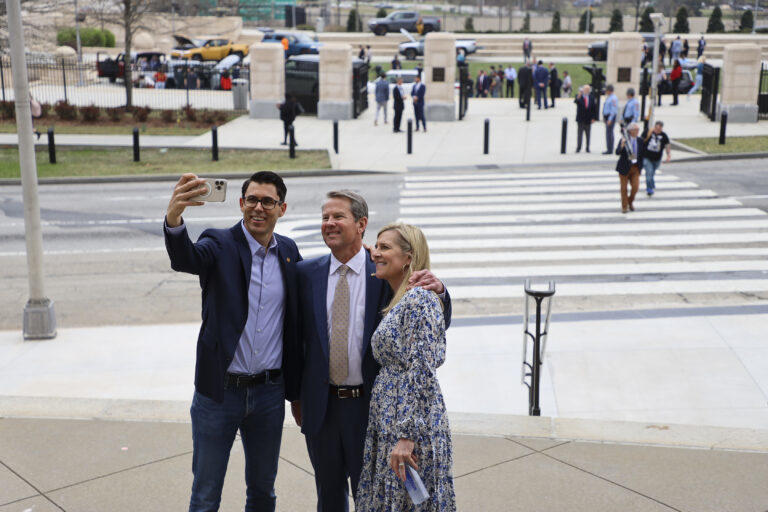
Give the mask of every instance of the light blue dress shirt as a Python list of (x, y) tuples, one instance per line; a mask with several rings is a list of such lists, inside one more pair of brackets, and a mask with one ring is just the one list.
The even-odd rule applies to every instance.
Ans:
[[(256, 374), (268, 369), (280, 369), (282, 365), (283, 331), (285, 308), (285, 289), (277, 249), (277, 242), (274, 234), (267, 249), (252, 237), (241, 221), (240, 225), (247, 240), (252, 257), (251, 274), (248, 289), (248, 297), (249, 303), (247, 320), (239, 341), (233, 360), (228, 369), (229, 373), (246, 374)], [(186, 227), (183, 223), (176, 227), (164, 226), (170, 234), (178, 234)]]
[(252, 259), (250, 282), (248, 288), (248, 317), (232, 362), (228, 370), (230, 373), (245, 374), (256, 374), (268, 369), (280, 369), (282, 365), (283, 331), (285, 308), (285, 289), (277, 249), (277, 242), (274, 234), (267, 249), (254, 239), (241, 222), (242, 229), (250, 248)]
[(606, 97), (603, 109), (603, 119), (607, 121), (615, 121), (616, 117), (618, 113), (618, 99), (615, 93)]
[(628, 119), (632, 122), (637, 122), (639, 119), (639, 110), (638, 103), (637, 99), (633, 97), (626, 103), (622, 116), (624, 120)]

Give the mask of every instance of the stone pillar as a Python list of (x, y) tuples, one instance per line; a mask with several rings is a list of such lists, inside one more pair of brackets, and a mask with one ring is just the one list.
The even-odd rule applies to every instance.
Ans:
[(455, 121), (455, 92), (456, 58), (455, 36), (451, 33), (441, 32), (429, 32), (425, 40), (425, 52), (424, 69), (422, 78), (426, 87), (425, 106), (425, 118), (430, 121)]
[(606, 70), (606, 84), (613, 84), (616, 95), (623, 101), (626, 96), (627, 89), (633, 88), (638, 99), (642, 72), (641, 68), (643, 39), (638, 32), (614, 32), (609, 35), (608, 44)]
[(353, 115), (352, 82), (352, 56), (350, 44), (334, 43), (327, 43), (319, 48), (319, 90), (318, 119), (337, 120), (345, 120), (352, 119)]
[(721, 94), (717, 107), (716, 120), (720, 120), (720, 112), (728, 112), (728, 122), (757, 122), (758, 116), (757, 96), (758, 98), (761, 64), (761, 48), (756, 44), (741, 43), (724, 45), (723, 64), (720, 76), (721, 86)]
[(250, 51), (251, 62), (250, 66), (251, 86), (250, 118), (279, 119), (279, 112), (276, 105), (283, 102), (285, 98), (285, 59), (282, 45), (274, 43), (257, 43), (251, 44)]

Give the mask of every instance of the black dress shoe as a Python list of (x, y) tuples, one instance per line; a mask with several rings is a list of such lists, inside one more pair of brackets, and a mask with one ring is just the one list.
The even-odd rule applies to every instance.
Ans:
[(612, 153), (612, 151), (606, 151), (602, 152), (602, 154), (607, 155)]
[(279, 144), (281, 145), (287, 145), (287, 142), (284, 141)]

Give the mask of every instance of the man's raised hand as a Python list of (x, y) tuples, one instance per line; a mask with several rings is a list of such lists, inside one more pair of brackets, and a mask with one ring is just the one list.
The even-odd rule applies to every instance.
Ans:
[(203, 185), (206, 181), (191, 173), (186, 173), (180, 177), (175, 187), (166, 212), (166, 222), (169, 227), (176, 227), (182, 224), (181, 216), (187, 206), (199, 206), (204, 204), (204, 202), (198, 201), (190, 201), (190, 199), (205, 193), (206, 189)]

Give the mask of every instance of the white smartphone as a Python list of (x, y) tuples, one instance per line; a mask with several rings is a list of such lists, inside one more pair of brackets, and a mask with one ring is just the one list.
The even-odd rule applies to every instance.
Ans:
[(191, 201), (216, 202), (224, 202), (226, 197), (227, 181), (226, 179), (216, 178), (206, 178), (203, 186), (206, 188), (206, 192), (196, 197), (190, 198)]

